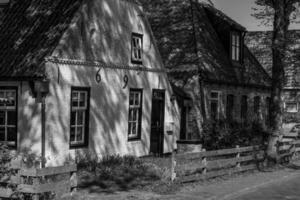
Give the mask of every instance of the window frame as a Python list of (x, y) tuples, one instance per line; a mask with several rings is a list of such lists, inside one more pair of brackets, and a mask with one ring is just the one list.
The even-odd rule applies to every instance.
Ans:
[[(132, 141), (141, 140), (141, 130), (142, 124), (143, 106), (143, 89), (139, 88), (131, 88), (129, 89), (128, 108), (128, 128), (127, 135), (128, 141)], [(136, 105), (131, 105), (130, 102), (130, 97), (131, 93), (135, 93), (134, 94), (133, 104), (135, 101), (135, 94), (138, 93), (140, 98), (138, 109)], [(137, 115), (138, 113), (138, 117), (135, 122), (130, 119), (131, 109), (136, 109), (138, 110)], [(136, 123), (137, 127), (137, 134), (132, 135), (131, 133), (130, 124), (132, 123)]]
[[(296, 101), (285, 101), (284, 104), (284, 109), (286, 113), (297, 113), (299, 110), (299, 103)], [(296, 106), (296, 111), (288, 111), (287, 108), (287, 104), (295, 104)]]
[[(89, 124), (90, 106), (90, 87), (79, 87), (73, 86), (71, 87), (70, 104), (70, 121), (69, 140), (70, 149), (75, 148), (87, 147), (89, 142)], [(73, 109), (72, 102), (72, 95), (74, 91), (80, 92), (79, 93), (79, 94), (83, 92), (86, 93), (85, 102), (85, 108), (81, 108), (79, 107), (74, 110), (79, 111), (85, 110), (84, 121), (83, 120), (84, 125), (82, 125), (83, 127), (84, 132), (83, 135), (83, 141), (81, 142), (72, 142), (71, 139), (71, 129), (73, 125), (72, 124), (72, 113)], [(78, 126), (76, 123), (75, 127), (75, 131)], [(75, 136), (76, 138), (76, 134), (75, 132)]]
[[(237, 31), (231, 31), (230, 36), (230, 59), (234, 62), (241, 63), (242, 57), (242, 36), (241, 32)], [(239, 40), (235, 40), (235, 37), (239, 38), (237, 39)], [(237, 42), (239, 43), (236, 43)]]
[[(15, 105), (13, 110), (15, 111), (15, 118), (16, 120), (14, 125), (15, 131), (15, 141), (10, 141), (13, 142), (15, 143), (13, 144), (6, 140), (7, 141), (1, 141), (1, 143), (3, 143), (7, 145), (10, 148), (16, 149), (18, 145), (18, 87), (16, 86), (0, 86), (0, 91), (15, 91)], [(4, 107), (3, 105), (3, 110), (5, 110), (6, 113), (8, 109), (9, 110), (12, 110), (12, 108), (6, 109), (4, 109), (6, 106)], [(7, 123), (6, 121), (6, 125), (2, 125), (5, 127), (6, 126), (14, 126), (12, 125), (7, 125)], [(5, 133), (6, 137), (7, 140), (7, 133)], [(0, 110), (2, 110), (1, 106), (0, 105)]]
[[(210, 92), (209, 99), (209, 103), (210, 117), (212, 120), (219, 120), (220, 118), (220, 107), (221, 95), (221, 91), (215, 90), (211, 90)], [(212, 117), (212, 112), (211, 107), (212, 101), (217, 102), (217, 109), (216, 118), (214, 119)], [(218, 97), (216, 98), (214, 97), (210, 97), (212, 96), (211, 94), (213, 93), (217, 93), (218, 95)]]
[[(143, 62), (143, 34), (139, 34), (139, 33), (132, 32), (131, 39), (131, 62), (134, 64), (142, 64)], [(139, 48), (140, 47), (135, 47), (133, 41), (136, 39), (140, 40), (140, 43), (141, 47)], [(135, 50), (137, 50), (137, 52), (140, 52), (140, 58), (136, 58), (134, 55)]]

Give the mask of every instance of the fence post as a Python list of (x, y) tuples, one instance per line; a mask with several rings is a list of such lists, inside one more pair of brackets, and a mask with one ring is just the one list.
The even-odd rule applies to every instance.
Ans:
[(236, 157), (237, 161), (236, 166), (237, 170), (240, 170), (241, 169), (240, 160), (239, 162), (240, 157), (240, 153), (239, 148), (240, 148), (238, 144), (236, 147), (237, 153)]
[(176, 176), (176, 171), (175, 170), (176, 166), (176, 162), (175, 153), (173, 149), (171, 157), (171, 181), (173, 182), (175, 180)]
[[(39, 184), (39, 177), (34, 177), (32, 178), (33, 180), (33, 184), (34, 186), (38, 186)], [(39, 194), (33, 194), (33, 200), (39, 200)]]
[[(202, 165), (203, 167), (202, 174), (204, 177), (207, 173), (207, 159), (206, 155), (202, 157)], [(205, 153), (206, 151), (206, 149), (203, 149), (202, 152)]]

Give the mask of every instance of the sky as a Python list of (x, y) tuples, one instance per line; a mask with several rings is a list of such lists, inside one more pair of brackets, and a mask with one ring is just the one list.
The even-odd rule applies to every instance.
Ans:
[[(213, 1), (215, 6), (220, 10), (221, 10), (227, 15), (242, 25), (247, 28), (248, 31), (255, 31), (270, 30), (273, 28), (271, 27), (260, 26), (260, 21), (250, 15), (254, 12), (251, 8), (255, 6), (254, 1), (255, 0), (211, 0)], [(293, 24), (288, 28), (293, 29), (300, 29), (300, 24)]]

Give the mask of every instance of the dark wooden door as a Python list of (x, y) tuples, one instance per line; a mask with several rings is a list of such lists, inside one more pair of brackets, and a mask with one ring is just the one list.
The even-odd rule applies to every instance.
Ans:
[(150, 147), (150, 153), (156, 154), (161, 154), (163, 153), (164, 133), (164, 120), (165, 100), (165, 92), (164, 90), (160, 90), (154, 89), (152, 95), (152, 107), (151, 122), (151, 126)]

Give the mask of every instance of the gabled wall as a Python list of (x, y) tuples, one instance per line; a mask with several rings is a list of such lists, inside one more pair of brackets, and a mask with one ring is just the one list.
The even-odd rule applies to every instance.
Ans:
[[(47, 98), (47, 142), (46, 153), (50, 160), (47, 165), (56, 165), (65, 161), (68, 156), (74, 159), (76, 155), (88, 153), (99, 157), (110, 154), (129, 154), (138, 156), (149, 155), (150, 140), (152, 100), (152, 89), (162, 89), (166, 90), (165, 103), (164, 148), (164, 153), (170, 152), (176, 140), (173, 136), (177, 137), (179, 133), (179, 116), (177, 106), (172, 104), (170, 100), (172, 93), (171, 89), (152, 35), (151, 30), (139, 5), (123, 0), (86, 0), (62, 38), (59, 45), (53, 53), (46, 65), (47, 73), (51, 80), (50, 93)], [(69, 144), (70, 126), (70, 104), (71, 86), (91, 87), (89, 133), (89, 146), (85, 148), (74, 149), (70, 150)], [(128, 141), (128, 120), (129, 88), (143, 88), (142, 139), (137, 141)], [(134, 66), (131, 62), (131, 32), (143, 33), (143, 65), (140, 70), (133, 70)], [(98, 69), (102, 81), (98, 84), (95, 79)], [(128, 76), (128, 86), (123, 82), (124, 75)], [(126, 69), (115, 69), (114, 66), (125, 66)], [(173, 130), (173, 135), (169, 132), (171, 125)], [(67, 59), (67, 63), (61, 62)]]

